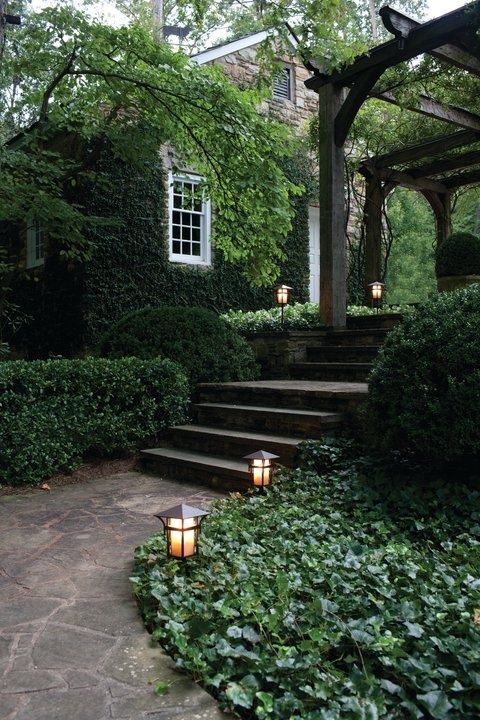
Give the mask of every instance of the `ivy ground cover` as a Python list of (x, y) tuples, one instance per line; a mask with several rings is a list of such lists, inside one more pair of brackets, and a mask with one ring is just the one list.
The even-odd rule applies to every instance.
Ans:
[(183, 563), (165, 560), (165, 542), (160, 533), (137, 549), (133, 583), (146, 623), (177, 663), (219, 698), (220, 704), (244, 718), (295, 720), (362, 720), (413, 718), (469, 720), (480, 717), (480, 494), (474, 486), (417, 478), (384, 478), (372, 460), (346, 460), (337, 447), (308, 448), (311, 467), (282, 474), (268, 493), (234, 497), (220, 502), (205, 522), (201, 538), (201, 555)]

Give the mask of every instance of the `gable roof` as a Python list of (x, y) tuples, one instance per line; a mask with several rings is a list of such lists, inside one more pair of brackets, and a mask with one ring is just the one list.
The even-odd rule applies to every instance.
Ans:
[[(269, 29), (256, 32), (237, 39), (219, 44), (191, 56), (191, 60), (199, 65), (204, 64), (225, 56), (259, 44), (265, 40), (270, 35), (277, 35), (276, 29)], [(288, 40), (294, 50), (298, 48), (298, 40), (287, 25), (288, 33)]]

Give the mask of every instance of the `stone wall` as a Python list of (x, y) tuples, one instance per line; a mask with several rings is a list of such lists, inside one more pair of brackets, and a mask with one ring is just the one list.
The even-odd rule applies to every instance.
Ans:
[[(298, 129), (306, 129), (307, 122), (318, 112), (318, 95), (305, 87), (304, 82), (310, 75), (302, 63), (292, 56), (282, 54), (279, 59), (293, 69), (293, 95), (292, 100), (279, 100), (272, 98), (264, 102), (261, 109), (266, 112)], [(252, 46), (216, 59), (214, 63), (222, 66), (229, 77), (240, 86), (248, 87), (255, 83), (259, 73), (259, 64), (257, 58), (258, 45)]]
[(291, 364), (306, 361), (306, 347), (321, 343), (327, 332), (320, 330), (306, 330), (304, 331), (269, 331), (252, 333), (246, 336), (246, 339), (253, 349), (257, 361), (261, 366), (261, 373), (262, 379), (284, 379), (289, 377), (289, 369)]

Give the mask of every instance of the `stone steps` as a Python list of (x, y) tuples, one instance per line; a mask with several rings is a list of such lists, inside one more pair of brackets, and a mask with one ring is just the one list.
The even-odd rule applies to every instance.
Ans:
[(306, 361), (311, 362), (351, 362), (355, 363), (362, 362), (369, 362), (375, 359), (381, 347), (380, 345), (332, 345), (308, 347), (306, 353)]
[[(198, 384), (192, 408), (192, 424), (171, 428), (164, 436), (163, 446), (142, 451), (141, 455), (147, 467), (163, 476), (203, 483), (222, 488), (244, 490), (250, 486), (247, 463), (242, 457), (258, 450), (266, 450), (279, 456), (281, 465), (294, 466), (298, 444), (306, 439), (319, 439), (349, 425), (354, 426), (357, 408), (367, 398), (368, 386), (365, 381), (387, 333), (398, 320), (388, 316), (349, 318), (347, 328), (291, 334), (279, 333), (273, 338), (268, 336), (269, 346), (277, 359), (284, 352), (288, 352), (282, 379), (244, 382)], [(288, 344), (294, 343), (294, 353)]]
[(322, 342), (325, 345), (340, 345), (359, 346), (357, 345), (379, 346), (383, 345), (385, 338), (389, 331), (387, 328), (361, 328), (351, 329), (348, 328), (329, 331), (325, 335)]
[(293, 467), (298, 445), (304, 438), (277, 435), (248, 431), (192, 424), (174, 427), (168, 432), (168, 437), (174, 447), (182, 448), (186, 450), (239, 459), (252, 452), (252, 448), (260, 448), (280, 456), (284, 465)]
[(166, 477), (179, 480), (200, 482), (215, 487), (220, 487), (235, 490), (243, 490), (249, 488), (249, 481), (248, 470), (246, 461), (216, 456), (177, 448), (165, 447), (142, 450), (140, 454), (150, 470)]
[(302, 362), (291, 365), (290, 370), (291, 377), (302, 379), (309, 379), (352, 382), (366, 382), (373, 365), (372, 363), (349, 362)]
[(199, 402), (216, 403), (225, 403), (274, 407), (281, 405), (289, 408), (310, 409), (344, 413), (354, 411), (360, 402), (366, 399), (368, 392), (368, 387), (366, 383), (344, 383), (295, 380), (265, 380), (247, 382), (199, 384), (197, 388)]
[(220, 403), (200, 403), (193, 406), (198, 423), (242, 430), (250, 430), (309, 438), (320, 438), (327, 431), (340, 428), (343, 423), (343, 414), (309, 409), (305, 410), (296, 408), (249, 405), (239, 405)]

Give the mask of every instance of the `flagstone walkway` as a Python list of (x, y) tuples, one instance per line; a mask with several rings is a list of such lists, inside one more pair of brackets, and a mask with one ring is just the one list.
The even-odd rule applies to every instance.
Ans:
[[(169, 482), (134, 472), (129, 472), (54, 489), (50, 492), (36, 490), (28, 495), (0, 496), (0, 720), (168, 720), (220, 720), (225, 717), (218, 709), (214, 700), (191, 680), (176, 670), (174, 664), (149, 637), (138, 615), (128, 581), (134, 548), (160, 527), (153, 514), (157, 511), (183, 501), (202, 506), (221, 494), (195, 485)], [(169, 692), (157, 698), (150, 683), (159, 680), (170, 683)]]

